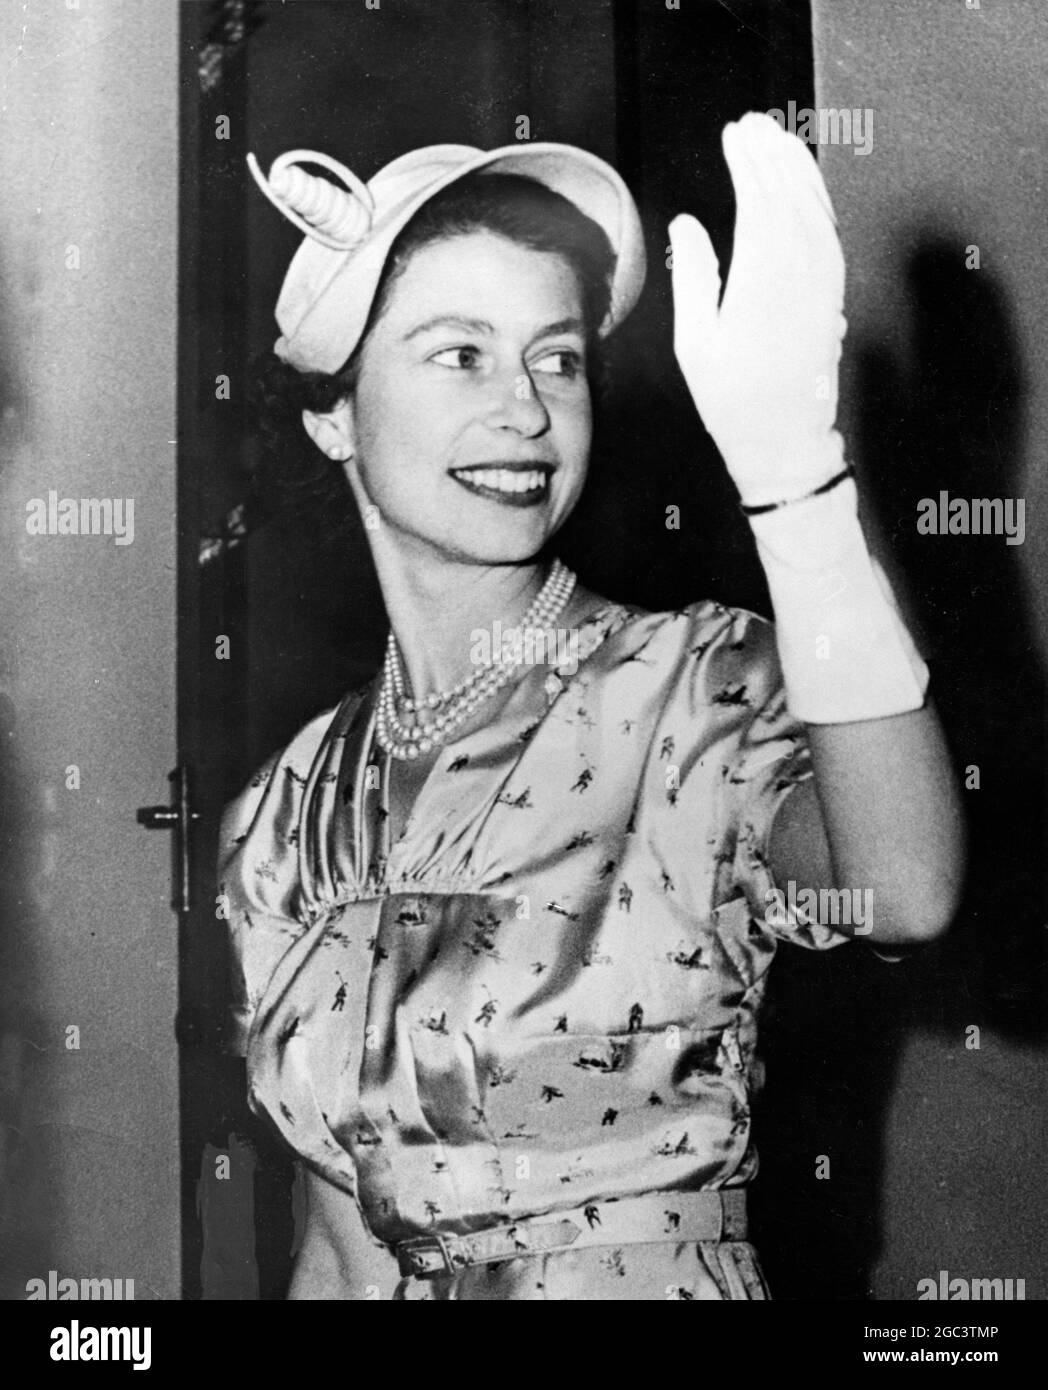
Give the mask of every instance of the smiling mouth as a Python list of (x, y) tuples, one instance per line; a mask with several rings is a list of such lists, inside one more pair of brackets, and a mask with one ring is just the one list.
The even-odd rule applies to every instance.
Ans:
[(450, 476), (465, 489), (475, 494), (509, 506), (524, 507), (537, 505), (548, 496), (550, 479), (554, 470), (551, 466), (512, 465), (508, 467), (482, 466), (450, 470)]

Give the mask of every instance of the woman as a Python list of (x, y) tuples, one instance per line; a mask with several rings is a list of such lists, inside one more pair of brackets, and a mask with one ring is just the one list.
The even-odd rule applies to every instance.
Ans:
[[(485, 153), (448, 145), (404, 156), (365, 185), (325, 157), (297, 150), (277, 161), (262, 191), (307, 233), (277, 303), (279, 371), (319, 452), (343, 470), (362, 513), (392, 626), (385, 664), (377, 680), (307, 726), (229, 808), (222, 852), (253, 1108), (273, 1121), (305, 1165), (310, 1212), (289, 1295), (297, 1298), (506, 1299), (763, 1299), (767, 1291), (746, 1232), (745, 1187), (757, 1166), (749, 1135), (757, 1013), (778, 940), (823, 948), (863, 935), (889, 954), (942, 933), (957, 902), (962, 857), (957, 796), (922, 663), (866, 550), (835, 418), (844, 272), (827, 193), (807, 149), (768, 118), (749, 114), (723, 134), (738, 201), (734, 256), (722, 303), (717, 262), (700, 224), (682, 216), (672, 226), (677, 360), (749, 514), (775, 608), (776, 625), (711, 602), (656, 615), (606, 601), (545, 560), (586, 479), (599, 342), (632, 308), (644, 280), (641, 230), (630, 195), (609, 166), (570, 146), (523, 146)], [(570, 635), (539, 664), (512, 641), (471, 667), (494, 624)], [(323, 165), (347, 186), (307, 173), (302, 162)]]

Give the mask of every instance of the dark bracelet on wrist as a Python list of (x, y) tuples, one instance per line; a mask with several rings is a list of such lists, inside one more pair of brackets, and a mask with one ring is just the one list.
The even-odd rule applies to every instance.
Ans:
[(853, 467), (849, 466), (818, 487), (809, 492), (798, 497), (765, 504), (753, 505), (740, 504), (740, 508), (744, 515), (750, 517), (763, 514), (819, 496), (832, 490), (849, 477), (854, 476)]

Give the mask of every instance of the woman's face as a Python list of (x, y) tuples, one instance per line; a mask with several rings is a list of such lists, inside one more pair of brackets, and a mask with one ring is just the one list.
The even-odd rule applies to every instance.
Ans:
[(317, 439), (334, 438), (343, 452), (352, 451), (346, 469), (360, 505), (378, 507), (379, 527), (409, 545), (421, 544), (451, 559), (503, 564), (532, 558), (565, 521), (579, 497), (587, 471), (592, 426), (581, 293), (577, 275), (566, 258), (525, 248), (496, 234), (481, 232), (457, 235), (418, 249), (393, 284), (388, 303), (364, 345), (355, 394), (325, 418), (333, 432)]

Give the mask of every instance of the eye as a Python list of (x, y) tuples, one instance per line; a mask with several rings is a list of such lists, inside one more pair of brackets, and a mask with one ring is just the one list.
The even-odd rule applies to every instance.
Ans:
[(558, 349), (546, 353), (534, 362), (531, 370), (545, 374), (562, 377), (567, 380), (573, 380), (578, 377), (582, 369), (582, 358), (580, 353), (571, 349)]
[(469, 370), (474, 368), (479, 364), (480, 351), (474, 346), (459, 346), (440, 350), (431, 356), (430, 360), (438, 365), (455, 370)]

